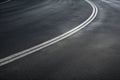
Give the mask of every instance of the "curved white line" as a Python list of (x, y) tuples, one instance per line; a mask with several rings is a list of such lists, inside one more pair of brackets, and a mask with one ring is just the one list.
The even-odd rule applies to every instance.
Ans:
[(94, 20), (97, 15), (98, 11), (98, 9), (95, 4), (94, 4), (88, 0), (85, 1), (88, 2), (92, 7), (93, 11), (91, 15), (88, 19), (78, 26), (67, 32), (59, 36), (45, 42), (41, 44), (39, 44), (35, 46), (30, 48), (17, 53), (4, 58), (0, 59), (0, 66), (2, 66), (9, 63), (21, 58), (33, 53), (38, 51), (51, 45), (58, 42), (59, 41), (60, 41), (72, 35), (82, 29)]
[(6, 1), (0, 3), (0, 4), (4, 4), (12, 0), (8, 0)]

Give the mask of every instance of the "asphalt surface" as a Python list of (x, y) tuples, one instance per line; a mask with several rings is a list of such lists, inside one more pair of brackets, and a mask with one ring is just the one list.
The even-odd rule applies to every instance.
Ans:
[(5, 2), (7, 0), (1, 0), (0, 2)]
[(90, 5), (84, 1), (80, 0), (75, 0), (77, 1), (71, 0), (30, 0), (13, 0), (1, 5), (0, 6), (0, 48), (0, 58), (3, 58), (7, 56), (11, 55), (20, 51), (24, 50), (41, 43), (53, 38), (64, 33), (69, 30), (77, 26), (84, 21), (91, 15), (92, 9)]
[[(99, 12), (96, 18), (91, 24), (87, 26), (82, 30), (78, 32), (74, 35), (51, 46), (39, 51), (35, 53), (20, 59), (13, 62), (4, 66), (0, 67), (0, 80), (120, 80), (120, 61), (119, 63), (120, 57), (120, 53), (119, 49), (120, 45), (119, 40), (120, 42), (120, 35), (119, 37), (120, 31), (120, 25), (119, 21), (120, 13), (120, 1), (116, 0), (90, 0), (94, 3), (95, 3), (99, 10)], [(81, 17), (82, 19), (85, 15), (84, 19), (88, 17), (90, 14), (91, 10), (90, 5), (83, 1), (84, 0), (55, 0), (56, 2), (65, 3), (65, 7), (69, 2), (78, 9), (74, 9), (71, 5), (67, 8), (68, 9), (62, 8), (67, 14), (67, 12), (71, 15), (68, 8), (71, 6), (73, 13), (75, 13), (76, 17), (71, 17), (67, 20), (68, 22), (70, 24), (67, 28), (72, 29), (70, 28), (75, 27), (72, 24), (76, 25), (81, 23)], [(15, 26), (12, 29), (7, 27), (6, 28), (2, 27), (2, 29), (0, 29), (1, 33), (6, 33), (4, 32), (10, 31), (15, 30), (13, 31), (18, 32)], [(78, 14), (76, 13), (81, 13), (81, 10), (80, 5), (81, 7), (85, 6), (86, 5), (83, 10), (83, 11), (82, 10), (83, 14)], [(18, 34), (21, 35), (22, 40), (23, 39), (25, 38), (29, 40), (28, 38), (22, 36), (25, 36), (22, 34)], [(55, 21), (57, 20), (52, 20), (48, 18), (48, 16), (47, 15), (48, 22), (44, 21), (47, 23), (50, 21)], [(19, 27), (18, 25), (18, 29), (23, 29), (23, 31), (25, 27)], [(86, 11), (90, 10), (90, 12), (89, 13), (85, 12), (84, 13), (85, 9)], [(65, 22), (66, 20), (62, 19), (61, 21)], [(57, 9), (58, 13), (62, 12)], [(37, 1), (36, 3), (32, 3), (31, 5), (38, 3)], [(55, 2), (50, 0), (50, 3)], [(61, 28), (64, 29), (66, 25)], [(6, 16), (8, 15), (6, 14), (2, 14)], [(48, 29), (41, 30), (44, 31), (43, 32)], [(52, 34), (50, 36), (55, 37)], [(41, 40), (43, 38), (39, 36)], [(3, 21), (5, 20), (0, 20), (0, 22)], [(75, 19), (76, 21), (71, 21)], [(69, 27), (71, 24), (73, 26)], [(29, 27), (26, 27), (26, 31), (27, 29)], [(57, 32), (60, 31), (59, 28)], [(68, 20), (69, 20), (72, 22), (69, 22)], [(58, 27), (57, 25), (54, 27)], [(56, 33), (56, 35), (58, 34), (60, 33)], [(34, 40), (34, 36), (32, 36), (33, 38)], [(20, 45), (16, 43), (18, 46)], [(54, 9), (52, 12), (55, 11)], [(41, 21), (44, 20), (43, 18)]]

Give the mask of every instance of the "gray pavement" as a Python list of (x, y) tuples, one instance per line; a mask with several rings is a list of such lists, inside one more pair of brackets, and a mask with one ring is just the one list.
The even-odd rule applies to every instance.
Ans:
[[(116, 0), (90, 0), (95, 3), (99, 10), (99, 12), (95, 20), (89, 25), (82, 30), (78, 32), (72, 36), (53, 45), (46, 48), (35, 53), (20, 59), (4, 66), (0, 67), (0, 80), (120, 80), (120, 53), (119, 49), (120, 45), (119, 40), (120, 42), (120, 35), (119, 37), (120, 31), (120, 5), (120, 1)], [(65, 2), (69, 1), (76, 4), (81, 4), (82, 2), (87, 5), (89, 5), (83, 2), (85, 1), (75, 0), (61, 0), (61, 1)], [(81, 20), (81, 18), (80, 18), (75, 21)], [(87, 16), (89, 14), (83, 13)], [(89, 7), (86, 9), (89, 10)], [(80, 11), (81, 13), (81, 8)]]
[(0, 5), (0, 58), (3, 58), (7, 56), (11, 55), (20, 51), (24, 50), (41, 43), (53, 38), (64, 33), (69, 30), (77, 26), (84, 21), (91, 15), (92, 9), (90, 5), (84, 1), (82, 0), (75, 0), (77, 1), (71, 0), (12, 0), (7, 3)]

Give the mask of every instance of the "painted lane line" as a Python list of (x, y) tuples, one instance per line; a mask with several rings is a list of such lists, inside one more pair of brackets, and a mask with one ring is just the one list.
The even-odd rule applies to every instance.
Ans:
[(2, 66), (9, 63), (21, 58), (33, 53), (38, 51), (49, 46), (58, 42), (70, 36), (79, 31), (85, 27), (94, 20), (97, 15), (98, 11), (98, 9), (95, 4), (88, 0), (85, 1), (88, 2), (91, 6), (93, 10), (92, 14), (91, 15), (88, 19), (78, 26), (63, 34), (59, 36), (45, 42), (41, 44), (39, 44), (35, 46), (28, 49), (22, 51), (9, 56), (4, 58), (0, 59), (0, 66)]
[(0, 3), (0, 4), (4, 4), (12, 0), (8, 0), (6, 1)]

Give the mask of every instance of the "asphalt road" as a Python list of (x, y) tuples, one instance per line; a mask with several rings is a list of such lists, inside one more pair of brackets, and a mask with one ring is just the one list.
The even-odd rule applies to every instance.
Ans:
[(92, 11), (92, 9), (90, 5), (84, 1), (80, 0), (75, 0), (77, 1), (71, 0), (13, 0), (1, 5), (0, 6), (0, 47), (0, 58), (3, 58), (7, 56), (11, 55), (20, 51), (24, 50), (41, 43), (53, 38), (64, 33), (69, 30), (77, 26), (84, 21), (91, 15)]
[[(99, 12), (95, 20), (90, 24), (80, 31), (68, 38), (61, 41), (57, 43), (25, 57), (8, 64), (0, 67), (0, 80), (120, 80), (120, 50), (119, 52), (120, 42), (119, 44), (120, 38), (119, 33), (120, 27), (119, 19), (120, 15), (120, 1), (116, 0), (90, 0), (95, 3), (99, 10)], [(0, 24), (2, 24), (0, 31), (1, 33), (0, 39), (1, 48), (0, 52), (1, 58), (7, 56), (12, 53), (23, 49), (44, 41), (67, 31), (79, 24), (83, 21), (88, 17), (89, 17), (92, 10), (89, 4), (82, 0), (45, 0), (38, 3), (40, 1), (38, 0), (28, 3), (29, 1), (25, 1), (13, 0), (15, 1), (4, 4), (0, 5), (2, 10), (1, 13), (5, 14), (0, 15)], [(18, 4), (14, 4), (14, 6), (19, 6), (24, 3), (28, 4), (28, 5), (20, 7), (13, 7), (13, 6), (13, 2), (18, 2)], [(43, 24), (48, 26), (42, 28)], [(7, 5), (9, 5), (13, 8), (11, 12), (11, 8)], [(18, 16), (22, 16), (19, 19)], [(31, 18), (26, 16), (32, 16)], [(6, 45), (8, 47), (2, 47)], [(33, 44), (31, 45), (30, 40)], [(15, 48), (14, 45), (18, 46)], [(10, 49), (8, 51), (5, 49)], [(10, 13), (6, 13), (6, 12), (10, 12)], [(30, 44), (26, 46), (26, 44)], [(13, 50), (14, 48), (17, 50)], [(13, 43), (10, 42), (13, 41)], [(9, 43), (9, 47), (8, 44), (6, 44)], [(39, 14), (41, 15), (36, 15)], [(12, 45), (12, 49), (11, 48)]]
[(6, 1), (7, 0), (2, 0), (0, 1), (1, 3)]

